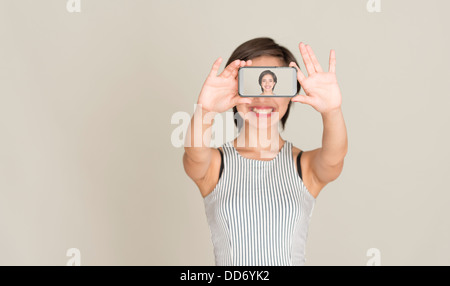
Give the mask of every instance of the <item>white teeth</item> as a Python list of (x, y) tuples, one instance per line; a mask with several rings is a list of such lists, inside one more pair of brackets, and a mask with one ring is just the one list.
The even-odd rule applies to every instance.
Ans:
[(271, 109), (263, 109), (253, 108), (252, 110), (257, 113), (268, 114), (272, 112), (273, 111), (272, 107)]

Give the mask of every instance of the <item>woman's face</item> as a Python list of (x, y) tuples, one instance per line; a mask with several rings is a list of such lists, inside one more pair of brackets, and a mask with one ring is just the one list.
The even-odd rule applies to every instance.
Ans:
[[(238, 104), (236, 107), (238, 112), (242, 114), (244, 119), (250, 126), (258, 128), (268, 128), (266, 127), (277, 125), (286, 112), (289, 103), (291, 99), (290, 97), (267, 97), (251, 97), (252, 102), (249, 104)], [(261, 56), (252, 59), (252, 66), (286, 66), (282, 58), (270, 56)], [(267, 83), (267, 87), (272, 88), (274, 84), (273, 79), (270, 75), (263, 76), (263, 88), (265, 87), (264, 82), (264, 78), (269, 77), (270, 79)]]
[(265, 93), (272, 93), (273, 89), (273, 88), (275, 84), (274, 80), (271, 74), (268, 74), (264, 75), (261, 81), (261, 85), (263, 88)]

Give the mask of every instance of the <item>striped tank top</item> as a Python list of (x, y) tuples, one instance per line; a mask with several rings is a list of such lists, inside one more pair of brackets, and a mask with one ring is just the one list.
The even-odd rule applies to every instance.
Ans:
[(238, 153), (233, 144), (232, 140), (222, 145), (224, 169), (214, 190), (204, 198), (205, 210), (214, 248), (215, 262), (216, 266), (261, 266), (284, 265), (303, 265), (305, 261), (305, 248), (309, 222), (315, 203), (315, 199), (309, 192), (295, 169), (292, 151), (292, 144), (286, 141), (275, 158), (269, 161), (256, 160), (243, 157)]

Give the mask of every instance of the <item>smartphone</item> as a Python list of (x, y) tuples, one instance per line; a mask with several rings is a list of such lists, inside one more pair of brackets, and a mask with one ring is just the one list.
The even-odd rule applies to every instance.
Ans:
[(240, 67), (238, 71), (238, 94), (242, 97), (292, 97), (298, 94), (297, 86), (297, 70), (293, 67), (262, 66), (254, 67), (248, 66), (250, 67)]

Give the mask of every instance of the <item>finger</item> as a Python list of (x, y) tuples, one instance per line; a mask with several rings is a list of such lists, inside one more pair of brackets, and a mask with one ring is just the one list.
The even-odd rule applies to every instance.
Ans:
[(222, 61), (222, 59), (220, 56), (214, 63), (210, 72), (210, 76), (217, 76), (218, 71)]
[(295, 96), (291, 98), (291, 101), (295, 102), (299, 102), (305, 104), (311, 105), (312, 101), (313, 100), (309, 97), (303, 94), (302, 94)]
[(310, 57), (315, 68), (316, 72), (323, 72), (322, 68), (315, 55), (310, 45), (306, 45), (308, 53), (309, 53)]
[(224, 69), (220, 76), (223, 77), (227, 78), (228, 77), (232, 74), (233, 70), (236, 70), (239, 66), (241, 61), (240, 60), (236, 60), (232, 62)]
[[(244, 66), (251, 66), (252, 64), (252, 60), (248, 60), (246, 61)], [(235, 75), (235, 79), (239, 78), (238, 77), (238, 72), (236, 72)]]
[(240, 97), (242, 96), (236, 95), (237, 96), (233, 97), (233, 104), (234, 106), (240, 104), (251, 104), (252, 102), (252, 98)]
[(300, 85), (305, 78), (306, 78), (302, 71), (300, 69), (295, 62), (291, 62), (289, 65), (289, 67), (293, 67), (296, 68), (297, 72), (297, 78), (300, 83)]
[(301, 42), (299, 45), (300, 50), (303, 60), (304, 63), (308, 73), (308, 75), (315, 73), (315, 68), (313, 64), (309, 54), (304, 43)]
[(335, 52), (333, 49), (330, 51), (329, 68), (329, 72), (331, 72), (335, 73), (336, 69), (336, 59)]
[[(235, 69), (232, 71), (230, 76), (234, 78), (236, 78), (238, 74), (239, 69), (237, 69), (239, 68)], [(239, 67), (244, 67), (246, 64), (246, 62), (244, 61), (240, 61), (238, 68)]]

